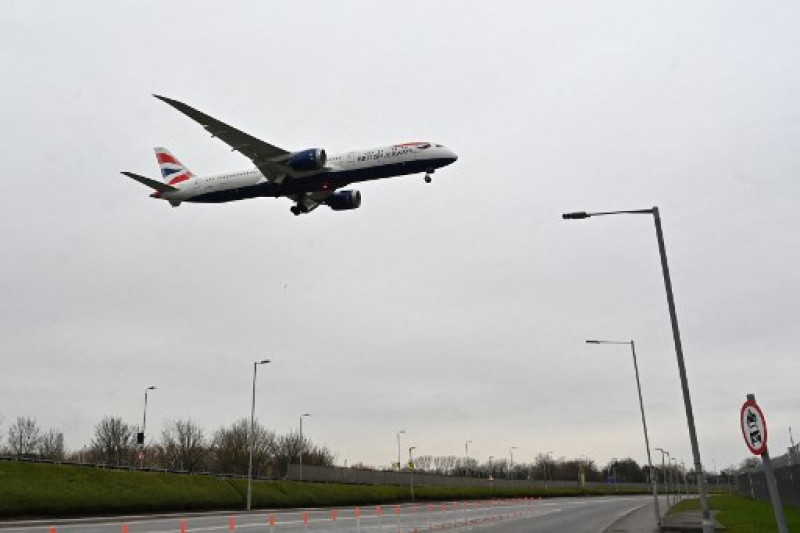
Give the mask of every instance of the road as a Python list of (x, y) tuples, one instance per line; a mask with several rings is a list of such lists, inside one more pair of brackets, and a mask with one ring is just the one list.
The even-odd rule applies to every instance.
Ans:
[(547, 532), (600, 533), (622, 516), (633, 510), (652, 503), (651, 496), (621, 496), (617, 497), (586, 497), (533, 500), (519, 499), (467, 502), (427, 503), (343, 508), (267, 511), (255, 511), (251, 513), (215, 513), (150, 517), (130, 517), (0, 523), (3, 533), (19, 532), (42, 533), (166, 533), (230, 531), (277, 533), (409, 533), (443, 530), (478, 531), (489, 533), (528, 533)]

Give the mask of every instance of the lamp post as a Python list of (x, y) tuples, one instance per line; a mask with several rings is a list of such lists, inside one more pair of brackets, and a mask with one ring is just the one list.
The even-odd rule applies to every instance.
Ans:
[(248, 477), (246, 507), (247, 511), (251, 510), (252, 494), (252, 471), (253, 459), (254, 437), (254, 420), (255, 402), (256, 386), (257, 366), (270, 363), (270, 360), (262, 360), (253, 363), (253, 384), (251, 410), (251, 419), (249, 439), (249, 454)]
[(616, 341), (594, 340), (586, 340), (586, 344), (605, 344), (630, 345), (632, 353), (639, 401), (641, 417), (649, 468), (649, 474), (654, 501), (657, 523), (661, 525), (661, 517), (657, 489), (657, 482), (653, 475), (653, 467), (650, 448), (645, 414), (643, 405), (643, 401), (634, 341)]
[(469, 440), (465, 441), (465, 461), (466, 459), (465, 466), (465, 471), (468, 476), (469, 472), (469, 465), (468, 467), (469, 461), (468, 446), (472, 441), (473, 440)]
[(407, 432), (403, 429), (402, 429), (398, 431), (396, 435), (397, 439), (398, 451), (398, 459), (397, 464), (398, 472), (402, 471), (401, 470), (401, 452), (400, 435)]
[(554, 452), (548, 451), (545, 455), (545, 460), (544, 464), (545, 470), (544, 474), (545, 478), (545, 490), (548, 491), (548, 479), (551, 475), (550, 468), (550, 455)]
[(517, 446), (513, 446), (509, 449), (510, 457), (509, 477), (513, 477), (513, 467), (514, 463), (513, 454), (513, 450), (517, 449)]
[(661, 452), (662, 456), (662, 466), (664, 482), (664, 492), (666, 495), (667, 500), (667, 504), (668, 510), (670, 507), (670, 497), (669, 484), (668, 471), (665, 467), (665, 461), (664, 456), (669, 456), (669, 452), (661, 448), (656, 448), (657, 451)]
[(141, 438), (140, 447), (141, 445), (140, 454), (140, 469), (143, 468), (144, 454), (145, 440), (146, 418), (148, 399), (148, 393), (150, 390), (154, 390), (157, 388), (155, 386), (151, 386), (145, 389), (144, 398), (143, 422), (142, 427)]
[(413, 503), (415, 501), (414, 492), (413, 476), (414, 468), (413, 455), (413, 451), (417, 448), (414, 446), (409, 447), (409, 464), (410, 482), (411, 498)]
[(299, 481), (302, 481), (303, 477), (302, 471), (303, 465), (303, 452), (305, 447), (305, 443), (303, 439), (303, 418), (312, 416), (308, 413), (303, 413), (300, 417), (300, 422), (299, 426), (300, 430), (299, 437), (300, 435), (300, 442), (299, 465)]
[(680, 502), (680, 477), (679, 472), (677, 467), (678, 463), (676, 458), (672, 457), (670, 459), (670, 463), (672, 466), (672, 470), (675, 474), (675, 479), (673, 482), (673, 497), (676, 502)]
[(682, 390), (693, 457), (698, 478), (698, 486), (703, 519), (702, 524), (704, 533), (713, 533), (714, 527), (710, 512), (695, 426), (694, 418), (685, 367), (682, 346), (678, 324), (670, 275), (661, 223), (659, 208), (655, 206), (649, 209), (631, 210), (592, 213), (582, 212), (564, 213), (562, 219), (583, 219), (596, 216), (623, 214), (649, 214), (653, 216), (658, 244), (670, 318)]
[(492, 461), (494, 458), (494, 456), (490, 455), (488, 459), (489, 465), (490, 475), (489, 473), (490, 489), (490, 498), (493, 497), (493, 486), (494, 482), (493, 469), (493, 465)]

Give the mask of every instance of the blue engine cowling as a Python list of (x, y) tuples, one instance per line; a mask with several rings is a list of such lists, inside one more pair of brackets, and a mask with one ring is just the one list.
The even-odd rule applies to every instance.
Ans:
[(300, 171), (309, 171), (318, 170), (324, 167), (327, 159), (326, 153), (324, 149), (314, 148), (316, 149), (308, 149), (293, 153), (287, 163), (293, 170)]
[(359, 191), (355, 190), (344, 190), (342, 191), (334, 192), (325, 202), (331, 209), (337, 211), (355, 209), (361, 205), (361, 195)]

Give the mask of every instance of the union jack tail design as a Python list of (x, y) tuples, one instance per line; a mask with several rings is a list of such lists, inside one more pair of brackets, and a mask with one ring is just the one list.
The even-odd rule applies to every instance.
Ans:
[(164, 181), (168, 184), (174, 186), (193, 178), (194, 174), (173, 155), (165, 148), (156, 146), (155, 151), (157, 159)]

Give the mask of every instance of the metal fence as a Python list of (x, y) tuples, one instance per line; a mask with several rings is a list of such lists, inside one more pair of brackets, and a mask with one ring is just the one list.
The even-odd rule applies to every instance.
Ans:
[[(773, 464), (776, 479), (782, 502), (787, 505), (800, 506), (800, 464), (788, 465), (777, 467)], [(758, 468), (754, 468), (737, 474), (737, 489), (739, 493), (753, 499), (769, 501), (769, 495), (764, 473)]]
[[(290, 464), (288, 468), (287, 480), (318, 482), (369, 485), (410, 485), (412, 473), (406, 472), (400, 472), (357, 469), (337, 467), (303, 466), (301, 478), (299, 465)], [(530, 480), (489, 479), (481, 477), (461, 477), (417, 472), (413, 472), (413, 482), (415, 486), (478, 487), (488, 487), (492, 485), (497, 488), (527, 488), (548, 489), (563, 488), (576, 489), (581, 487), (578, 481)], [(620, 489), (630, 489), (648, 491), (650, 486), (645, 483), (619, 483), (615, 485), (602, 482), (585, 482), (584, 488), (596, 488), (614, 486)]]

